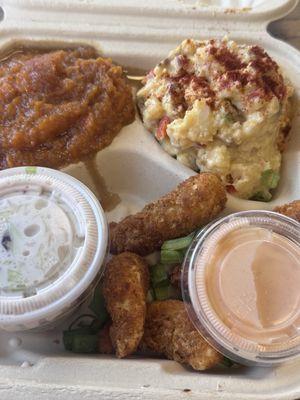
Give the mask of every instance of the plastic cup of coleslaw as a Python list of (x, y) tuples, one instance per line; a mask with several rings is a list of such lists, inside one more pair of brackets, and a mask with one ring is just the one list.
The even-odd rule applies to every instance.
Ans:
[(195, 326), (207, 341), (222, 354), (239, 363), (246, 365), (271, 366), (300, 357), (300, 223), (277, 213), (265, 211), (244, 211), (227, 216), (212, 223), (198, 233), (187, 253), (182, 274), (182, 291), (188, 313)]
[(70, 313), (87, 298), (93, 285), (100, 279), (107, 250), (108, 236), (108, 226), (103, 209), (94, 195), (86, 186), (76, 179), (64, 173), (52, 169), (36, 167), (21, 167), (0, 171), (0, 330), (17, 331), (48, 327)]

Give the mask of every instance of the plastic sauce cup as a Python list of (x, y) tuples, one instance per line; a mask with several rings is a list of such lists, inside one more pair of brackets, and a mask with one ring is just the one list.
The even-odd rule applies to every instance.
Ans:
[(300, 223), (277, 213), (264, 211), (247, 211), (230, 215), (220, 219), (209, 225), (199, 232), (186, 255), (182, 278), (182, 289), (187, 311), (195, 326), (211, 345), (226, 356), (242, 364), (249, 365), (271, 366), (299, 357), (300, 353)]
[(74, 178), (64, 173), (46, 168), (34, 167), (21, 167), (0, 171), (0, 329), (16, 331), (47, 327), (71, 312), (86, 299), (90, 292), (91, 286), (99, 280), (103, 271), (103, 265), (107, 250), (108, 236), (108, 227), (104, 212), (95, 196), (86, 186)]

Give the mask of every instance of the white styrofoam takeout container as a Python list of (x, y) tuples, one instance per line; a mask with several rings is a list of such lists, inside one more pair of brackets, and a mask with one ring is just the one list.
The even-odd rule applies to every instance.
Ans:
[[(134, 0), (1, 0), (5, 18), (0, 24), (0, 50), (4, 51), (22, 44), (48, 47), (69, 46), (80, 43), (93, 45), (116, 62), (132, 68), (149, 69), (187, 36), (202, 39), (228, 35), (239, 42), (260, 44), (276, 59), (294, 84), (298, 102), (300, 94), (300, 54), (292, 47), (271, 37), (266, 31), (267, 23), (290, 12), (297, 5), (297, 0), (153, 0), (149, 2)], [(121, 360), (105, 356), (76, 356), (62, 351), (61, 328), (49, 332), (12, 335), (0, 331), (0, 398), (6, 400), (49, 399), (140, 399), (256, 399), (300, 399), (300, 361), (273, 369), (253, 368), (240, 368), (229, 370), (218, 370), (201, 373), (191, 371), (172, 361), (154, 359), (136, 358)], [(110, 147), (99, 153), (96, 160), (98, 169), (111, 191), (120, 194), (122, 202), (116, 209), (108, 213), (109, 220), (119, 219), (127, 214), (139, 209), (147, 202), (152, 201), (173, 188), (181, 181), (194, 173), (167, 155), (144, 128), (138, 118), (132, 125), (125, 127)], [(296, 115), (289, 145), (284, 157), (281, 182), (274, 200), (268, 204), (229, 198), (226, 212), (263, 208), (268, 209), (300, 197), (300, 125), (299, 106)], [(65, 171), (83, 181), (97, 194), (96, 181), (83, 163), (67, 167)]]

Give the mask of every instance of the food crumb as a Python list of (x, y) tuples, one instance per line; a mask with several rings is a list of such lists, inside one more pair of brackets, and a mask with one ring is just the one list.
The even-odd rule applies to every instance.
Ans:
[(27, 368), (33, 366), (33, 364), (28, 361), (24, 361), (20, 366), (22, 368)]
[(244, 7), (242, 8), (226, 8), (224, 11), (225, 14), (234, 14), (246, 12), (249, 12), (253, 9), (250, 7)]
[(225, 387), (224, 383), (222, 383), (218, 382), (217, 385), (216, 391), (217, 390), (219, 392), (220, 392), (224, 391), (224, 387)]

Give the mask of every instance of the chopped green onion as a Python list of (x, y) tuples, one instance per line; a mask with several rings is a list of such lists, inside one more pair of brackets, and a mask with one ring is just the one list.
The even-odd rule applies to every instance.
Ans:
[(25, 292), (27, 288), (26, 285), (16, 285), (13, 287), (14, 286), (10, 286), (2, 288), (3, 291), (8, 292), (8, 291), (11, 292)]
[(233, 366), (235, 363), (231, 360), (228, 358), (224, 356), (220, 364), (225, 367), (229, 368)]
[(33, 166), (27, 166), (29, 167), (25, 167), (25, 172), (28, 174), (36, 174), (37, 170), (37, 167)]
[(167, 286), (162, 286), (153, 288), (156, 300), (166, 300), (170, 298), (171, 286), (169, 285)]
[(14, 283), (20, 285), (24, 284), (23, 283), (23, 277), (20, 271), (15, 270), (11, 269), (8, 269), (7, 274), (7, 279), (8, 283)]
[(92, 323), (91, 322), (89, 329), (90, 327), (90, 333), (95, 334), (99, 332), (103, 326), (103, 325), (102, 321), (98, 320), (99, 319), (94, 319)]
[(180, 291), (173, 287), (172, 285), (168, 284), (166, 285), (161, 285), (153, 288), (154, 293), (155, 297), (156, 300), (160, 300), (175, 299), (179, 299), (181, 298)]
[(91, 314), (81, 314), (83, 315), (79, 315), (75, 320), (73, 320), (68, 329), (68, 331), (73, 331), (77, 330), (72, 328), (76, 326), (77, 324), (78, 328), (88, 328), (90, 325), (90, 323), (87, 323), (86, 318), (88, 318), (92, 319), (92, 323), (95, 319), (95, 316)]
[(150, 276), (151, 274), (151, 281), (153, 286), (157, 286), (157, 284), (168, 280), (168, 276), (165, 265), (161, 264), (158, 264), (154, 266), (151, 268)]
[(161, 263), (166, 264), (176, 264), (181, 263), (184, 259), (184, 252), (177, 250), (162, 250), (161, 253)]
[(107, 313), (104, 297), (101, 289), (99, 286), (95, 289), (93, 298), (91, 303), (89, 306), (90, 310), (93, 311), (102, 325), (107, 321), (109, 317), (108, 312)]
[(79, 328), (72, 330), (68, 330), (63, 332), (63, 342), (64, 346), (67, 351), (73, 351), (73, 340), (76, 335), (83, 335), (90, 334), (90, 328), (88, 327), (84, 327), (86, 328)]
[(74, 337), (68, 334), (69, 331), (64, 331), (63, 334), (63, 342), (65, 350), (70, 351), (72, 351), (73, 338)]
[(272, 198), (272, 196), (270, 192), (268, 191), (264, 191), (266, 192), (257, 192), (251, 199), (251, 200), (258, 201), (269, 202)]
[(154, 301), (155, 299), (155, 294), (153, 288), (150, 288), (148, 291), (146, 300), (148, 304), (149, 303), (150, 303)]
[(261, 176), (261, 183), (266, 187), (271, 189), (275, 189), (277, 186), (280, 179), (280, 177), (279, 173), (271, 169), (270, 169), (263, 171), (263, 172)]
[(165, 241), (163, 244), (161, 248), (163, 250), (181, 250), (187, 248), (191, 243), (193, 239), (194, 235), (194, 233), (191, 233), (190, 235), (183, 237), (171, 240)]
[[(98, 338), (98, 334), (103, 325), (103, 322), (99, 320), (94, 316), (89, 314), (83, 314), (74, 320), (70, 326), (69, 329), (63, 332), (63, 340), (64, 346), (66, 350), (78, 353), (93, 353), (97, 352), (97, 348), (96, 344), (99, 343), (95, 340)], [(88, 318), (92, 318), (92, 322), (88, 324), (85, 319)], [(78, 328), (74, 328), (72, 327), (78, 324)]]
[(155, 265), (159, 262), (160, 258), (160, 254), (159, 252), (155, 252), (149, 255), (144, 257), (144, 258), (149, 266), (151, 267)]
[(76, 353), (97, 353), (98, 349), (98, 335), (86, 334), (79, 334), (73, 336), (72, 345), (72, 351)]

